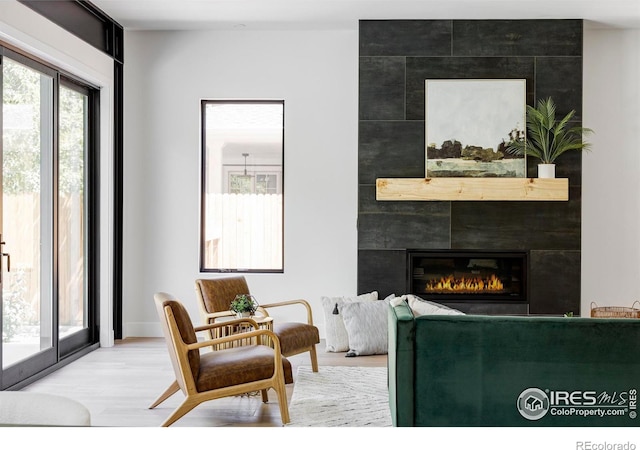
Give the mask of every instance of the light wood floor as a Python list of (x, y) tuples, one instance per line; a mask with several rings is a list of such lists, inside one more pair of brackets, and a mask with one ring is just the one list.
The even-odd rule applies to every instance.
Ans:
[[(57, 394), (77, 400), (86, 406), (91, 412), (93, 427), (158, 427), (183, 400), (183, 394), (179, 392), (151, 411), (148, 406), (167, 388), (174, 378), (164, 339), (160, 338), (131, 338), (117, 341), (113, 348), (100, 348), (23, 389), (27, 391)], [(224, 398), (203, 403), (175, 423), (172, 427), (282, 427), (275, 393), (269, 390), (269, 403), (263, 404), (260, 396), (244, 396)], [(366, 356), (346, 358), (344, 353), (326, 353), (323, 340), (317, 347), (319, 366), (386, 366), (386, 355)], [(293, 365), (294, 381), (298, 366), (311, 366), (307, 353), (288, 358)], [(294, 385), (287, 385), (287, 394), (290, 401)]]

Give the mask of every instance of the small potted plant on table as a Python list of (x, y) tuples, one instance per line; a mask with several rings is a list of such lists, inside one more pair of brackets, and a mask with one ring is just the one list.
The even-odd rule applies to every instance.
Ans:
[(230, 310), (236, 313), (237, 317), (249, 317), (254, 315), (258, 307), (258, 303), (252, 295), (248, 294), (238, 294), (230, 304)]

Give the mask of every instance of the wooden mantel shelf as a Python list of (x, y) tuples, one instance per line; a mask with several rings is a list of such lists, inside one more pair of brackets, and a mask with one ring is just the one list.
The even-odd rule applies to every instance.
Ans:
[(376, 180), (376, 200), (381, 201), (568, 201), (568, 178), (479, 178), (461, 177), (459, 178), (380, 178)]

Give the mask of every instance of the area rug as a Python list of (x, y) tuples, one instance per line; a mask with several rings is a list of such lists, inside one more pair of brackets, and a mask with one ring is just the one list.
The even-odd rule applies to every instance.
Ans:
[(295, 427), (388, 427), (392, 426), (388, 400), (387, 375), (387, 367), (363, 367), (321, 366), (316, 374), (307, 366), (300, 366), (298, 370), (289, 409), (291, 422), (286, 426)]

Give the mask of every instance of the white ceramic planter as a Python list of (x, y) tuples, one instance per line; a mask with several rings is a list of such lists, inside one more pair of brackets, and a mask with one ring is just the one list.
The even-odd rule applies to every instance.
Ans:
[(538, 178), (555, 178), (555, 164), (538, 164)]

